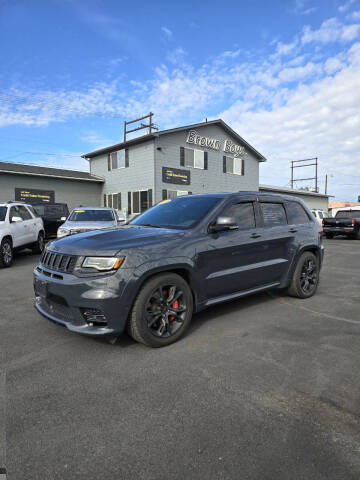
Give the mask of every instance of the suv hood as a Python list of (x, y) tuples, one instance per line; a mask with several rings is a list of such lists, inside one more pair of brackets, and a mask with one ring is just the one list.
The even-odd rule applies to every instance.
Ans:
[(95, 230), (90, 232), (80, 233), (74, 236), (70, 236), (64, 237), (49, 244), (49, 249), (60, 253), (84, 256), (115, 256), (121, 249), (141, 246), (159, 242), (169, 238), (169, 237), (183, 235), (185, 231), (172, 229), (135, 226), (122, 226), (118, 228), (105, 231), (101, 231)]

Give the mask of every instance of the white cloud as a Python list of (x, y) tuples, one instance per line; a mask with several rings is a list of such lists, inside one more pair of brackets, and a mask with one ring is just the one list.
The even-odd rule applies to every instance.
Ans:
[[(360, 43), (354, 43), (354, 27), (334, 18), (324, 22), (317, 31), (308, 27), (286, 43), (275, 41), (272, 47), (273, 51), (267, 58), (248, 57), (240, 49), (223, 51), (211, 62), (195, 67), (185, 61), (185, 53), (180, 46), (168, 54), (168, 63), (157, 66), (152, 78), (146, 81), (98, 83), (83, 91), (44, 91), (31, 96), (31, 92), (15, 90), (9, 92), (17, 101), (4, 101), (4, 94), (0, 94), (0, 126), (21, 124), (30, 125), (42, 125), (100, 113), (105, 117), (133, 118), (150, 110), (155, 112), (155, 121), (163, 128), (194, 122), (206, 118), (222, 117), (270, 160), (260, 168), (262, 183), (285, 185), (289, 181), (288, 168), (290, 159), (319, 156), (320, 174), (333, 173), (338, 184), (331, 185), (331, 191), (344, 198), (360, 190), (359, 168), (360, 156)], [(95, 132), (84, 132), (81, 139), (97, 147), (112, 142)], [(350, 183), (347, 175), (359, 177), (359, 187), (350, 192), (339, 184)], [(332, 54), (324, 49), (315, 54), (315, 48), (332, 41)]]
[(173, 33), (170, 29), (164, 26), (162, 27), (161, 28), (161, 29), (166, 36), (170, 38), (171, 36), (172, 38)]
[(348, 0), (348, 1), (338, 7), (338, 10), (342, 13), (346, 11), (350, 8), (352, 4), (354, 4), (356, 0)]
[(360, 19), (360, 9), (359, 11), (355, 11), (350, 14), (347, 18), (352, 20), (355, 21), (359, 21)]
[(312, 30), (311, 27), (307, 26), (304, 28), (303, 33), (301, 40), (302, 44), (306, 44), (311, 42), (315, 42), (325, 44), (339, 41), (344, 42), (348, 42), (354, 40), (359, 34), (360, 28), (360, 24), (345, 25), (340, 22), (337, 18), (330, 18), (322, 23), (322, 24), (318, 30)]

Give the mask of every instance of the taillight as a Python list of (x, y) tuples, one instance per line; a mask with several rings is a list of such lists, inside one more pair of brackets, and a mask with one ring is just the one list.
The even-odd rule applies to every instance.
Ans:
[(352, 226), (355, 226), (355, 222), (356, 223), (355, 219), (352, 219)]
[(322, 219), (322, 226), (324, 226), (324, 219)]

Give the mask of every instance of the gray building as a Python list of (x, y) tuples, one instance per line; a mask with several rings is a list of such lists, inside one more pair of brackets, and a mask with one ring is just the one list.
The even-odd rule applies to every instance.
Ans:
[(0, 162), (0, 202), (6, 202), (12, 200), (21, 200), (31, 203), (67, 203), (69, 210), (80, 205), (88, 205), (95, 206), (99, 205), (104, 180), (100, 177), (96, 177), (85, 172), (21, 164)]
[(304, 201), (307, 206), (311, 209), (315, 209), (324, 210), (326, 213), (328, 210), (328, 204), (330, 195), (324, 194), (309, 191), (290, 189), (292, 188), (270, 186), (266, 185), (259, 185), (259, 191), (280, 194), (290, 195), (299, 198)]
[(130, 216), (145, 210), (150, 206), (162, 200), (180, 195), (240, 190), (257, 191), (259, 184), (259, 163), (265, 161), (264, 157), (226, 124), (221, 119), (157, 132), (85, 154), (83, 158), (89, 159), (91, 176), (104, 177), (105, 181), (102, 187), (102, 204), (124, 210)]

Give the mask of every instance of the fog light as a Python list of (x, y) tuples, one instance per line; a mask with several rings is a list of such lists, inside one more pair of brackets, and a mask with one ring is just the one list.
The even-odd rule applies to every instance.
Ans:
[(90, 308), (88, 309), (82, 309), (82, 313), (86, 321), (89, 325), (90, 326), (103, 326), (107, 325), (107, 321), (105, 316), (103, 312), (101, 310), (97, 309)]

